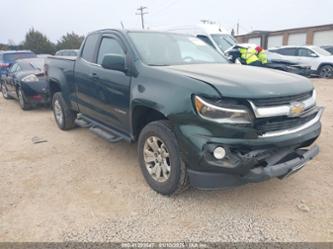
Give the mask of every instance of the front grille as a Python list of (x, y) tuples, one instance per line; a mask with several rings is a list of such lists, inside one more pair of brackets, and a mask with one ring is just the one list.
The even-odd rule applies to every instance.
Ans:
[(303, 101), (312, 97), (312, 92), (309, 92), (305, 93), (297, 95), (284, 97), (267, 98), (259, 99), (253, 99), (251, 100), (255, 105), (257, 107), (276, 106), (283, 105), (288, 105), (293, 102), (298, 102)]
[(258, 134), (261, 135), (268, 132), (278, 131), (282, 130), (286, 130), (292, 128), (296, 128), (310, 121), (315, 118), (318, 112), (316, 110), (315, 112), (311, 111), (311, 113), (306, 114), (300, 117), (290, 118), (283, 117), (273, 118), (269, 118), (263, 119), (259, 121), (255, 124), (256, 129), (258, 130)]

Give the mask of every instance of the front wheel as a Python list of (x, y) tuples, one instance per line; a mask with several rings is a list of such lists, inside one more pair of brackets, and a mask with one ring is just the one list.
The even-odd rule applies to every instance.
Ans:
[(324, 65), (326, 66), (322, 66), (319, 71), (319, 74), (321, 78), (332, 78), (333, 76), (333, 66), (331, 65)]
[(17, 92), (19, 100), (19, 104), (22, 110), (29, 110), (31, 109), (31, 105), (27, 102), (25, 95), (21, 88), (19, 88)]
[(163, 195), (173, 195), (184, 191), (188, 186), (188, 178), (185, 164), (182, 160), (180, 154), (179, 145), (173, 132), (170, 122), (164, 120), (160, 121), (156, 121), (149, 124), (140, 133), (138, 145), (138, 155), (141, 169), (146, 181), (153, 190)]
[(10, 99), (11, 98), (8, 93), (8, 91), (4, 83), (2, 83), (1, 86), (2, 96), (3, 94), (4, 99)]
[(70, 108), (65, 101), (61, 93), (62, 92), (58, 92), (54, 94), (52, 101), (52, 107), (55, 119), (57, 124), (60, 129), (65, 130), (69, 130), (75, 127), (75, 125), (76, 113), (70, 109)]

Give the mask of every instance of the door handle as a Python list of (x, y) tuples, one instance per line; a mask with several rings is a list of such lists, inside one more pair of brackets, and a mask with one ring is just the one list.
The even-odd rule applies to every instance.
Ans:
[(100, 79), (98, 75), (96, 74), (98, 73), (91, 73), (91, 75), (90, 76), (95, 79)]

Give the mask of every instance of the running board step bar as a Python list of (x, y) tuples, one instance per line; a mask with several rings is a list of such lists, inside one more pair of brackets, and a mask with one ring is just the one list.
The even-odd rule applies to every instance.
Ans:
[(131, 140), (130, 138), (123, 134), (104, 125), (91, 119), (91, 118), (87, 117), (82, 114), (78, 114), (77, 118), (75, 121), (76, 125), (83, 128), (89, 128), (90, 131), (101, 137), (105, 139), (109, 142), (112, 143), (116, 143), (121, 141), (122, 140), (126, 140), (130, 142)]
[(97, 135), (105, 139), (109, 142), (112, 143), (116, 143), (124, 139), (121, 137), (119, 137), (102, 129), (98, 127), (91, 127), (88, 129)]

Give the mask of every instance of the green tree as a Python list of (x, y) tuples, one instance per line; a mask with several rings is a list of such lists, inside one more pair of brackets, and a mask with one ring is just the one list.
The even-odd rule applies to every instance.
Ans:
[(48, 54), (53, 54), (55, 51), (55, 45), (44, 35), (41, 32), (37, 31), (33, 28), (31, 28), (28, 32), (25, 37), (25, 40), (23, 44), (24, 49), (28, 49), (31, 50), (37, 54), (45, 53)]
[(0, 44), (0, 50), (7, 50), (8, 48), (9, 47), (5, 44)]
[(67, 34), (62, 36), (62, 38), (58, 41), (57, 45), (57, 49), (59, 50), (64, 49), (79, 49), (84, 39), (84, 36), (81, 36), (73, 32), (71, 33), (67, 33)]

